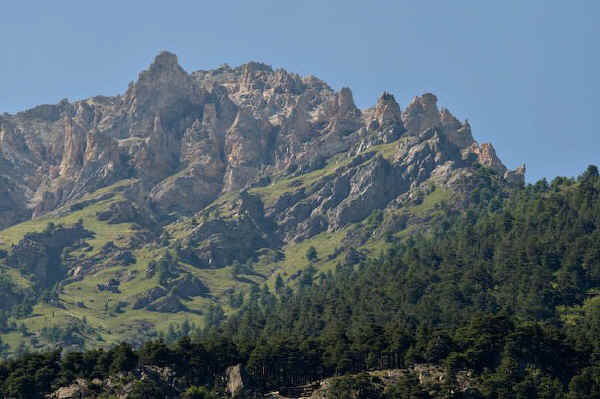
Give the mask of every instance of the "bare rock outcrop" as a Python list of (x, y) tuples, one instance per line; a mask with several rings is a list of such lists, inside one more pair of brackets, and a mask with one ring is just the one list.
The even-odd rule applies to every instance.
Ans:
[(58, 281), (63, 277), (64, 270), (61, 266), (61, 256), (65, 248), (69, 247), (83, 239), (93, 237), (93, 233), (84, 229), (82, 225), (77, 224), (71, 227), (55, 226), (49, 225), (44, 232), (36, 233), (29, 233), (13, 247), (7, 260), (8, 265), (15, 267), (33, 275), (37, 281), (42, 286), (48, 286)]
[(227, 368), (225, 373), (226, 377), (226, 390), (228, 394), (234, 397), (243, 390), (248, 387), (248, 377), (242, 365), (238, 363), (237, 365), (231, 366)]
[(498, 157), (492, 144), (490, 143), (484, 143), (480, 145), (473, 143), (467, 150), (468, 152), (476, 155), (479, 163), (482, 165), (494, 170), (499, 174), (502, 175), (507, 171), (506, 167), (504, 165)]
[(433, 127), (440, 125), (440, 114), (437, 105), (437, 97), (429, 92), (421, 96), (415, 97), (407, 107), (402, 115), (403, 122), (408, 134), (412, 135), (416, 135)]
[(86, 146), (86, 135), (83, 128), (73, 121), (73, 119), (67, 116), (64, 121), (65, 127), (65, 147), (59, 170), (59, 174), (64, 177), (70, 177), (78, 173), (83, 165), (84, 153)]
[(62, 387), (53, 392), (49, 395), (45, 396), (49, 399), (75, 399), (88, 397), (92, 397), (93, 391), (89, 387), (89, 383), (85, 379), (78, 378), (74, 383), (68, 386)]
[(377, 101), (374, 117), (377, 122), (379, 127), (398, 126), (403, 129), (402, 114), (400, 107), (391, 93), (384, 92)]
[[(446, 109), (438, 109), (437, 97), (430, 92), (414, 98), (403, 112), (391, 93), (383, 93), (373, 108), (361, 110), (356, 105), (349, 87), (335, 92), (326, 83), (312, 76), (304, 77), (254, 61), (235, 68), (226, 65), (210, 71), (185, 72), (174, 54), (162, 51), (122, 96), (99, 96), (71, 103), (65, 100), (55, 105), (45, 105), (14, 115), (0, 116), (0, 228), (71, 206), (87, 194), (127, 179), (125, 194), (131, 206), (117, 204), (98, 216), (115, 223), (144, 218), (165, 221), (202, 212), (223, 194), (235, 198), (242, 191), (271, 184), (275, 179), (297, 177), (331, 167), (334, 159), (346, 166), (325, 173), (308, 184), (288, 188), (267, 205), (261, 217), (207, 218), (193, 230), (184, 243), (191, 262), (200, 267), (219, 267), (253, 257), (259, 247), (272, 248), (283, 242), (304, 240), (324, 231), (332, 231), (362, 220), (374, 211), (398, 205), (428, 181), (451, 185), (468, 175), (474, 161), (493, 169), (510, 185), (523, 182), (524, 168), (508, 172), (491, 145), (475, 143), (468, 121), (461, 122)], [(385, 153), (373, 148), (386, 144)]]
[(225, 175), (225, 190), (230, 191), (242, 188), (248, 183), (257, 177), (260, 165), (269, 163), (269, 146), (272, 140), (271, 135), (272, 128), (267, 121), (260, 121), (255, 119), (244, 111), (240, 111), (227, 133), (225, 137), (225, 152), (228, 166)]
[(525, 182), (525, 178), (526, 168), (525, 164), (522, 164), (514, 170), (510, 170), (505, 172), (503, 177), (507, 181), (512, 184), (519, 185), (523, 185)]

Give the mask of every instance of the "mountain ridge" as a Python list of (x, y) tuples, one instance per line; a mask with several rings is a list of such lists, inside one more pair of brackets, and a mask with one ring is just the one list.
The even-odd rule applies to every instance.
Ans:
[[(122, 95), (111, 97), (98, 96), (72, 103), (64, 100), (56, 105), (44, 105), (12, 115), (0, 117), (0, 133), (4, 178), (10, 179), (4, 188), (11, 205), (19, 211), (9, 216), (3, 206), (2, 227), (24, 219), (25, 215), (37, 217), (75, 198), (132, 174), (155, 184), (159, 204), (166, 195), (164, 179), (185, 170), (185, 176), (201, 185), (208, 202), (219, 194), (242, 188), (257, 176), (259, 167), (264, 166), (278, 173), (296, 162), (301, 164), (319, 156), (329, 157), (345, 150), (360, 151), (360, 147), (394, 140), (402, 134), (415, 135), (432, 127), (440, 127), (449, 140), (467, 152), (475, 154), (483, 165), (493, 168), (502, 174), (508, 172), (489, 144), (477, 145), (472, 138), (469, 122), (461, 123), (447, 109), (437, 110), (437, 97), (431, 94), (415, 97), (403, 113), (391, 94), (384, 93), (374, 107), (362, 111), (355, 107), (350, 89), (342, 88), (337, 94), (326, 84), (313, 76), (303, 77), (253, 61), (235, 68), (224, 67), (211, 71), (198, 71), (188, 74), (180, 67), (174, 54), (162, 51), (147, 70), (140, 73), (137, 81)], [(223, 181), (218, 183), (195, 175), (195, 168), (186, 169), (185, 165), (201, 165), (205, 175)], [(367, 138), (344, 140), (331, 133), (355, 136), (362, 134)], [(306, 150), (305, 142), (317, 147), (317, 156)], [(187, 120), (175, 122), (184, 113)], [(518, 176), (524, 172), (519, 169), (511, 175)], [(259, 137), (245, 138), (249, 134)], [(378, 136), (369, 135), (369, 130)]]
[[(280, 278), (293, 287), (314, 271), (324, 274), (340, 265), (354, 265), (417, 233), (425, 233), (444, 215), (524, 184), (525, 166), (509, 172), (490, 145), (475, 142), (468, 122), (461, 122), (445, 108), (438, 108), (436, 96), (430, 93), (415, 97), (403, 111), (391, 93), (384, 92), (372, 108), (358, 110), (349, 87), (336, 91), (314, 76), (303, 77), (259, 63), (188, 73), (179, 66), (176, 55), (163, 51), (122, 95), (40, 106), (20, 113), (0, 116), (0, 249), (7, 254), (0, 262), (0, 272), (13, 282), (14, 293), (2, 308), (6, 315), (34, 332), (33, 338), (19, 337), (13, 328), (8, 330), (12, 351), (23, 341), (37, 348), (57, 343), (40, 334), (43, 326), (76, 332), (59, 340), (61, 344), (94, 347), (125, 340), (138, 344), (175, 324), (190, 320), (198, 326), (236, 311), (236, 307), (260, 285), (273, 287)], [(16, 317), (14, 302), (29, 304)]]

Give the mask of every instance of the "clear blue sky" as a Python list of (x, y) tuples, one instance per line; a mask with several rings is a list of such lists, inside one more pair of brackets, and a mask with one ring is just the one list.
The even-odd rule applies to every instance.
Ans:
[(102, 1), (28, 1), (3, 3), (0, 30), (0, 112), (15, 112), (43, 103), (55, 103), (64, 98), (75, 100), (99, 94), (121, 94), (161, 49), (175, 52), (186, 71), (212, 68), (225, 63), (235, 66), (253, 59), (305, 75), (314, 74), (336, 88), (351, 87), (359, 107), (372, 106), (382, 91), (391, 91), (403, 109), (413, 96), (431, 91), (460, 119), (469, 118), (478, 142), (493, 142), (501, 158), (512, 168), (524, 161), (528, 166), (527, 180), (580, 173), (589, 163), (600, 163), (600, 134), (597, 121), (600, 62), (600, 1), (323, 1), (172, 1)]

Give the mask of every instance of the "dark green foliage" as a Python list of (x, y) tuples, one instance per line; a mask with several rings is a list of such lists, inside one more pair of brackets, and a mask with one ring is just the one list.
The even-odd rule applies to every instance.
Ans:
[(205, 387), (191, 386), (182, 394), (182, 399), (216, 399), (216, 395), (215, 395), (206, 388)]
[(159, 281), (161, 285), (166, 285), (169, 279), (173, 278), (178, 276), (177, 263), (171, 255), (169, 251), (165, 251), (164, 255), (159, 259), (155, 266), (159, 277)]
[(283, 278), (282, 279), (281, 274), (277, 274), (277, 276), (275, 284), (275, 289), (277, 294), (281, 294), (282, 293), (285, 286), (285, 284)]
[(236, 294), (235, 292), (231, 292), (228, 297), (229, 303), (230, 306), (235, 309), (238, 309), (243, 305), (244, 301), (244, 296), (242, 292), (240, 292)]
[(213, 327), (218, 327), (225, 319), (225, 314), (223, 310), (219, 305), (215, 305), (211, 304), (208, 309), (205, 316), (205, 325), (210, 328)]
[(147, 364), (154, 365), (161, 367), (167, 367), (171, 365), (175, 360), (175, 356), (171, 349), (161, 340), (158, 341), (150, 342), (144, 345), (140, 350), (140, 359), (143, 364)]
[(109, 370), (110, 374), (116, 374), (120, 372), (128, 372), (132, 370), (137, 366), (138, 360), (138, 355), (133, 350), (130, 345), (123, 343), (113, 349), (113, 358)]
[(569, 382), (569, 391), (567, 397), (569, 399), (585, 399), (600, 398), (600, 364), (595, 365), (597, 366), (589, 367), (584, 369)]
[(384, 399), (426, 399), (431, 397), (419, 384), (418, 379), (411, 373), (400, 378), (400, 381), (387, 387), (384, 392)]
[(312, 264), (309, 267), (302, 271), (302, 273), (300, 281), (300, 286), (301, 288), (310, 287), (313, 285), (313, 281), (317, 271)]
[(1, 337), (0, 338), (0, 359), (4, 359), (6, 355), (9, 348), (7, 344), (4, 343)]
[[(427, 398), (432, 391), (451, 397), (530, 398), (598, 398), (600, 391), (600, 179), (597, 168), (591, 167), (577, 180), (561, 178), (526, 186), (505, 194), (494, 184), (493, 172), (481, 167), (478, 172), (481, 183), (474, 191), (474, 205), (463, 213), (442, 215), (438, 229), (429, 237), (413, 236), (380, 257), (351, 268), (341, 266), (335, 274), (318, 275), (313, 265), (303, 271), (295, 294), (277, 277), (275, 295), (265, 286), (253, 285), (245, 300), (237, 300), (238, 311), (227, 319), (218, 303), (206, 310), (206, 329), (190, 339), (194, 329), (189, 323), (171, 327), (165, 341), (149, 342), (136, 351), (121, 345), (110, 350), (68, 354), (62, 359), (54, 353), (38, 355), (28, 354), (0, 365), (0, 380), (4, 396), (31, 397), (77, 378), (104, 378), (119, 371), (126, 372), (138, 366), (170, 367), (184, 380), (189, 397), (211, 397), (208, 390), (193, 387), (212, 386), (228, 366), (242, 362), (256, 386), (266, 389), (303, 384), (323, 377), (359, 373), (332, 381), (330, 397), (359, 398)], [(434, 363), (446, 369), (446, 382), (427, 392), (409, 372), (396, 384), (384, 388), (381, 381), (361, 372), (372, 369), (405, 368), (416, 363)], [(135, 384), (135, 397), (159, 397), (168, 393), (163, 383), (147, 381)], [(470, 370), (474, 384), (466, 393), (453, 393), (462, 370)], [(159, 271), (167, 281), (172, 271), (160, 265)], [(237, 303), (233, 293), (229, 304)]]
[(380, 209), (376, 209), (368, 216), (364, 222), (365, 227), (370, 231), (376, 230), (377, 228), (383, 220), (383, 213)]
[(326, 397), (333, 399), (383, 399), (382, 389), (377, 383), (377, 379), (372, 377), (365, 373), (350, 377), (340, 377), (333, 379), (327, 392), (328, 396)]
[(232, 266), (232, 273), (233, 277), (239, 280), (241, 275), (251, 275), (256, 274), (251, 263), (242, 264), (238, 261), (234, 259)]
[(136, 381), (133, 386), (128, 398), (135, 399), (153, 399), (166, 397), (169, 393), (169, 389), (162, 384), (158, 382), (151, 379), (146, 379), (144, 380)]
[(313, 262), (317, 260), (318, 258), (318, 254), (316, 248), (313, 246), (311, 246), (307, 249), (306, 254), (306, 258), (311, 262)]
[[(19, 303), (24, 305), (23, 301), (25, 294), (12, 280), (7, 274), (0, 270), (0, 310), (4, 309), (7, 311), (13, 305), (11, 310), (13, 314), (19, 311), (16, 307)], [(0, 331), (2, 333), (7, 314), (3, 313), (0, 317)], [(28, 309), (24, 309), (23, 313), (27, 314)], [(32, 302), (28, 301), (26, 307)]]
[(88, 331), (86, 327), (81, 323), (77, 323), (76, 322), (65, 324), (63, 327), (59, 326), (43, 327), (40, 333), (40, 336), (49, 343), (62, 346), (74, 346), (83, 347), (84, 343), (83, 337)]
[[(586, 316), (567, 326), (562, 326), (559, 308), (580, 306), (590, 293), (600, 288), (600, 179), (591, 171), (574, 184), (569, 178), (554, 183), (554, 189), (544, 181), (526, 187), (506, 196), (495, 188), (491, 179), (480, 187), (482, 201), (459, 216), (448, 215), (432, 238), (414, 237), (382, 258), (364, 264), (356, 271), (340, 269), (333, 279), (325, 279), (313, 286), (309, 271), (303, 271), (299, 292), (292, 297), (282, 295), (270, 306), (250, 303), (228, 322), (225, 330), (241, 348), (247, 348), (253, 369), (276, 368), (279, 361), (269, 352), (282, 353), (278, 348), (301, 347), (304, 342), (315, 342), (321, 373), (343, 373), (387, 365), (401, 366), (417, 362), (446, 363), (450, 369), (468, 368), (487, 376), (486, 388), (490, 395), (519, 388), (524, 393), (531, 385), (541, 384), (551, 393), (558, 386), (565, 388), (576, 369), (597, 358), (600, 326), (597, 307), (585, 306)], [(313, 371), (312, 361), (302, 353), (293, 355), (294, 365), (288, 364), (289, 373)], [(265, 378), (272, 378), (269, 371), (263, 371)]]
[(45, 392), (49, 392), (53, 383), (59, 377), (60, 368), (58, 364), (60, 357), (60, 351), (55, 351), (40, 355), (34, 354), (26, 354), (17, 364), (10, 362), (4, 365), (0, 369), (0, 373), (3, 377), (2, 389), (6, 397), (29, 399), (43, 398)]

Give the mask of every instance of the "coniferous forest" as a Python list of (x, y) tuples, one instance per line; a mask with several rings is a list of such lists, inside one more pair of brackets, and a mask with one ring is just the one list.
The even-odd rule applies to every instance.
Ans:
[[(280, 278), (274, 288), (256, 286), (228, 319), (209, 312), (206, 327), (174, 340), (156, 340), (135, 348), (125, 342), (110, 349), (63, 353), (60, 348), (47, 353), (31, 353), (0, 363), (0, 387), (5, 398), (39, 398), (78, 379), (129, 378), (133, 385), (130, 398), (184, 397), (207, 398), (222, 395), (221, 380), (226, 368), (241, 363), (255, 392), (266, 392), (280, 387), (300, 385), (323, 378), (338, 376), (330, 386), (329, 398), (425, 398), (434, 395), (408, 376), (393, 385), (382, 387), (368, 370), (408, 368), (416, 364), (432, 364), (443, 368), (447, 377), (438, 389), (439, 397), (508, 398), (600, 398), (600, 179), (597, 167), (591, 166), (577, 178), (557, 178), (506, 191), (495, 184), (493, 172), (482, 167), (478, 187), (472, 191), (468, 208), (460, 212), (447, 209), (438, 219), (432, 231), (397, 241), (393, 248), (356, 266), (339, 266), (335, 272), (321, 273), (310, 267), (303, 272), (300, 284), (292, 290)], [(134, 371), (144, 365), (171, 369), (179, 383), (160, 383), (136, 379)], [(469, 389), (456, 390), (457, 377), (467, 370), (470, 382)]]

